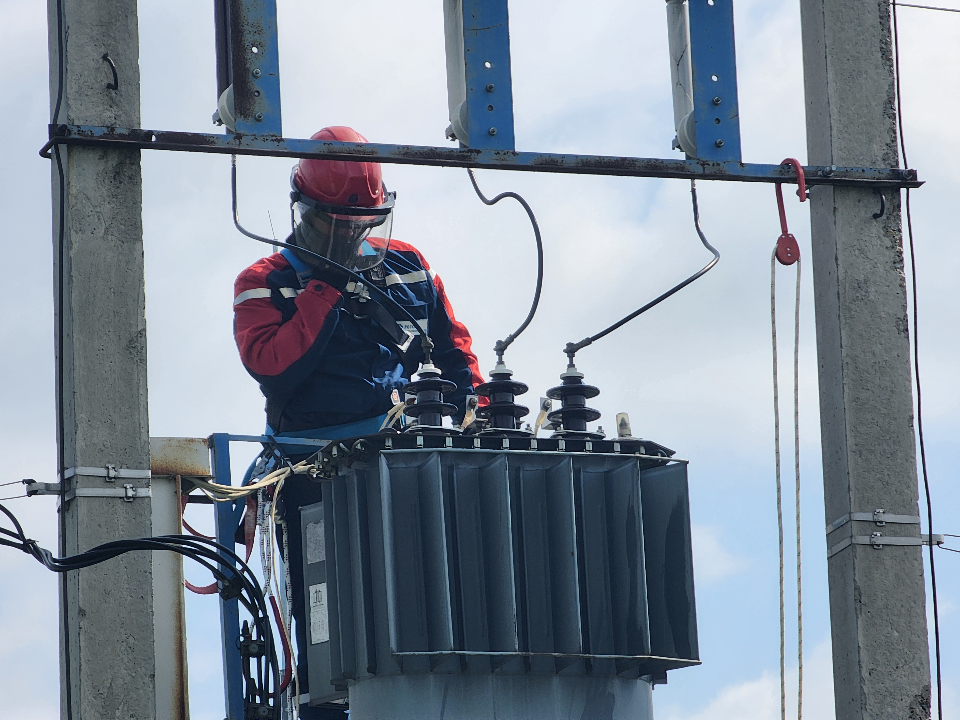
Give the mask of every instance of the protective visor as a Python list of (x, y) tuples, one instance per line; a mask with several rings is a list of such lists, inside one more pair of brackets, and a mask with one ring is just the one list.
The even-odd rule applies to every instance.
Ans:
[(395, 192), (386, 193), (386, 201), (379, 206), (371, 207), (336, 206), (314, 200), (299, 193), (295, 205), (300, 217), (297, 233), (305, 248), (355, 271), (361, 272), (373, 268), (382, 261), (389, 247), (392, 229)]

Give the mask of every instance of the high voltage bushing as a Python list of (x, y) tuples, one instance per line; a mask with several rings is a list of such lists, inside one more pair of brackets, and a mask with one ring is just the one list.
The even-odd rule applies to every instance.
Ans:
[(442, 429), (442, 417), (454, 415), (457, 410), (456, 405), (443, 402), (443, 394), (448, 393), (456, 389), (456, 384), (440, 378), (441, 371), (431, 363), (422, 365), (417, 375), (418, 379), (405, 386), (404, 390), (407, 395), (415, 395), (416, 401), (404, 408), (404, 414), (410, 417), (416, 418), (417, 423), (415, 427), (419, 429)]
[(549, 389), (546, 394), (548, 398), (562, 401), (562, 408), (548, 414), (548, 420), (556, 426), (561, 426), (556, 435), (576, 435), (602, 438), (602, 433), (587, 432), (587, 423), (601, 418), (601, 412), (586, 406), (586, 400), (599, 395), (599, 388), (584, 384), (583, 375), (571, 361), (560, 377), (563, 384)]
[(489, 419), (490, 430), (503, 430), (514, 431), (518, 430), (519, 420), (530, 412), (527, 407), (515, 403), (515, 396), (525, 394), (529, 389), (527, 385), (511, 379), (513, 373), (500, 360), (490, 375), (492, 380), (476, 387), (476, 395), (488, 397), (490, 401), (488, 405), (478, 410), (478, 416)]

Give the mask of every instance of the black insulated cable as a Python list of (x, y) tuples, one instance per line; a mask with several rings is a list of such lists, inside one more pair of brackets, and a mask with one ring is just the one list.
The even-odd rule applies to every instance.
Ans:
[(569, 358), (571, 365), (576, 352), (590, 345), (626, 324), (686, 287), (711, 270), (720, 261), (720, 253), (708, 241), (701, 228), (697, 193), (695, 180), (691, 180), (691, 190), (694, 224), (696, 231), (703, 246), (713, 254), (713, 259), (700, 270), (650, 302), (598, 333), (582, 340), (577, 343), (568, 343), (563, 351)]
[(431, 351), (434, 345), (418, 320), (404, 307), (395, 301), (386, 293), (361, 275), (319, 254), (302, 247), (257, 235), (245, 229), (239, 222), (237, 192), (237, 156), (232, 154), (231, 180), (233, 221), (237, 230), (247, 237), (259, 242), (271, 245), (275, 248), (279, 247), (288, 248), (298, 253), (310, 255), (320, 261), (319, 270), (343, 274), (355, 282), (363, 285), (369, 292), (377, 297), (387, 308), (396, 312), (410, 322), (420, 337), (421, 346), (424, 353), (424, 364), (431, 364)]
[[(53, 154), (41, 150), (41, 157), (55, 157), (58, 176), (58, 219), (57, 310), (56, 327), (58, 348), (55, 380), (58, 422), (58, 472), (62, 479), (65, 467), (64, 440), (64, 386), (63, 333), (64, 291), (65, 193), (63, 164), (59, 146), (55, 146)], [(73, 720), (72, 705), (72, 670), (70, 648), (70, 631), (68, 589), (66, 575), (61, 575), (60, 589), (61, 603), (61, 628), (64, 640), (62, 645), (66, 720)], [(57, 24), (57, 94), (50, 124), (59, 123), (65, 84), (65, 50), (63, 22), (63, 0), (55, 0)], [(59, 518), (59, 543), (61, 556), (66, 553), (66, 527), (64, 495), (66, 483), (61, 481), (61, 494), (58, 512)]]
[(282, 694), (280, 690), (280, 666), (269, 618), (268, 606), (257, 578), (249, 567), (234, 551), (211, 540), (172, 535), (109, 542), (74, 556), (56, 558), (48, 551), (26, 536), (17, 518), (1, 503), (0, 510), (12, 523), (14, 531), (0, 526), (0, 545), (12, 547), (30, 555), (47, 568), (62, 575), (69, 571), (82, 569), (119, 556), (128, 552), (163, 550), (174, 552), (197, 562), (209, 570), (219, 582), (221, 595), (235, 597), (250, 612), (258, 641), (263, 643), (264, 652), (246, 659), (255, 661), (258, 684), (247, 693), (247, 702), (269, 708), (271, 718), (279, 720), (282, 704)]
[[(938, 720), (943, 720), (942, 701), (941, 649), (940, 636), (939, 611), (934, 552), (932, 514), (932, 501), (927, 466), (923, 426), (922, 397), (919, 356), (918, 324), (917, 276), (915, 256), (915, 249), (911, 210), (911, 192), (907, 187), (905, 200), (911, 273), (913, 336), (913, 360), (917, 410), (916, 416), (918, 441), (920, 451), (921, 469), (926, 503), (929, 543), (928, 554), (930, 570), (932, 605), (934, 622), (935, 664)], [(906, 150), (903, 126), (899, 38), (897, 8), (900, 3), (894, 0), (891, 5), (892, 15), (897, 124), (900, 148), (904, 167), (909, 168)]]
[(480, 200), (487, 206), (493, 206), (505, 198), (511, 198), (517, 201), (523, 208), (527, 214), (533, 228), (537, 250), (537, 279), (534, 297), (526, 317), (519, 328), (505, 338), (496, 342), (494, 349), (499, 362), (503, 363), (503, 356), (506, 350), (524, 331), (529, 325), (537, 312), (542, 290), (544, 263), (544, 254), (541, 233), (534, 213), (529, 205), (522, 196), (515, 192), (510, 191), (501, 193), (492, 199), (488, 199), (480, 189), (472, 169), (468, 168), (468, 173), (474, 189)]

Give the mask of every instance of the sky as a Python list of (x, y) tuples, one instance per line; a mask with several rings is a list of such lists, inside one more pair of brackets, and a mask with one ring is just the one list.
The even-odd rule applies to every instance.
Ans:
[[(578, 366), (602, 393), (594, 402), (610, 431), (616, 412), (629, 412), (635, 434), (661, 442), (689, 461), (701, 667), (675, 671), (653, 695), (658, 720), (773, 720), (779, 715), (778, 574), (770, 335), (770, 252), (780, 231), (772, 186), (704, 181), (699, 187), (703, 229), (723, 257), (712, 272), (667, 302), (577, 356)], [(203, 437), (215, 432), (258, 433), (263, 424), (262, 395), (239, 361), (231, 332), (233, 278), (266, 249), (236, 233), (230, 220), (229, 157), (144, 151), (142, 160), (151, 435)], [(598, 331), (686, 277), (710, 259), (693, 232), (688, 183), (677, 180), (602, 178), (482, 171), (477, 176), (487, 196), (510, 189), (522, 193), (538, 215), (546, 251), (541, 311), (506, 357), (517, 379), (529, 384), (531, 407), (564, 369), (563, 345)], [(35, 0), (0, 0), (0, 235), (7, 265), (7, 303), (0, 310), (0, 446), (4, 455), (0, 483), (30, 477), (53, 483), (56, 473), (50, 163), (38, 157), (49, 118), (45, 6)], [(511, 5), (512, 65), (517, 147), (527, 151), (675, 157), (663, 2), (528, 1)], [(373, 141), (443, 146), (447, 112), (440, 4), (423, 0), (314, 3), (278, 0), (284, 134), (303, 139), (325, 125), (350, 124)], [(960, 153), (960, 94), (949, 68), (960, 66), (960, 15), (904, 8), (900, 11), (904, 123), (910, 161), (928, 183), (913, 194), (925, 429), (936, 532), (960, 533), (956, 438), (960, 433), (956, 276), (959, 256), (954, 215), (960, 184), (950, 158)], [(532, 234), (522, 209), (506, 202), (488, 209), (475, 197), (464, 170), (393, 166), (384, 168), (387, 185), (398, 192), (394, 236), (418, 246), (443, 279), (458, 317), (471, 331), (483, 371), (493, 369), (493, 344), (521, 323), (533, 291), (536, 264)], [(746, 161), (775, 163), (788, 156), (806, 160), (799, 8), (796, 0), (738, 0), (735, 12), (743, 156)], [(187, 0), (140, 1), (142, 127), (210, 133), (216, 94), (212, 7)], [(805, 264), (801, 292), (800, 389), (805, 715), (827, 719), (833, 712), (811, 266)], [(58, 716), (57, 578), (26, 555), (0, 552), (0, 678), (6, 718), (49, 720)], [(216, 600), (188, 596), (189, 677), (193, 720), (223, 718)], [(290, 160), (240, 158), (240, 220), (263, 236), (286, 231)], [(960, 719), (960, 554), (937, 552), (945, 718)], [(56, 549), (55, 500), (35, 497), (7, 502), (40, 545)], [(780, 270), (781, 394), (788, 401), (793, 274)], [(794, 717), (797, 675), (795, 605), (787, 604), (788, 717)], [(811, 257), (807, 209), (788, 201), (788, 217), (804, 258)], [(213, 526), (204, 508), (191, 508), (189, 520), (202, 528)], [(209, 582), (197, 568), (186, 568), (194, 584)], [(797, 594), (788, 563), (787, 600)], [(786, 504), (787, 547), (794, 518)], [(784, 494), (794, 495), (788, 462)]]

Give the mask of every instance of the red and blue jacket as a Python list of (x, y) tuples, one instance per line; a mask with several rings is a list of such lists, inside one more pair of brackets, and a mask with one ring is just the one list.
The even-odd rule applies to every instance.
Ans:
[[(312, 269), (287, 249), (262, 259), (243, 271), (235, 281), (234, 332), (242, 363), (259, 384), (266, 399), (267, 424), (277, 433), (288, 433), (345, 424), (382, 415), (392, 407), (395, 389), (403, 398), (403, 388), (409, 381), (409, 372), (423, 359), (419, 343), (415, 338), (404, 356), (382, 328), (367, 316), (355, 312), (360, 307), (331, 286), (311, 276)], [(462, 418), (466, 397), (483, 381), (466, 327), (457, 321), (441, 281), (414, 246), (393, 240), (383, 262), (363, 276), (385, 291), (417, 319), (436, 345), (431, 357), (445, 379), (455, 382), (458, 388), (444, 399), (457, 405)]]

